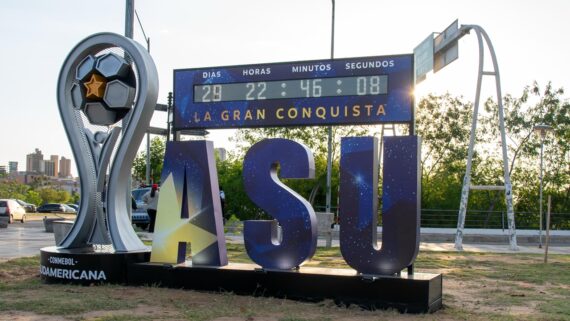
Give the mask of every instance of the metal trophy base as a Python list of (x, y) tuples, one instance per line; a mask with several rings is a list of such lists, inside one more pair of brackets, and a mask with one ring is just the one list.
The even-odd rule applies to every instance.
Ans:
[(207, 291), (227, 291), (244, 295), (280, 297), (308, 301), (320, 301), (324, 299), (332, 299), (338, 305), (356, 305), (369, 309), (396, 309), (401, 312), (412, 313), (424, 313), (436, 311), (442, 307), (442, 284), (443, 278), (441, 274), (416, 273), (412, 275), (402, 272), (401, 276), (363, 276), (350, 269), (334, 269), (311, 267), (302, 267), (298, 270), (289, 271), (260, 269), (258, 265), (233, 263), (223, 267), (192, 267), (189, 262), (178, 265), (170, 265), (150, 263), (129, 264), (128, 271), (128, 285), (149, 285)]
[(109, 283), (128, 284), (128, 274), (127, 267), (133, 263), (148, 262), (150, 258), (150, 250), (146, 251), (122, 253), (105, 248), (90, 247), (74, 249), (63, 249), (53, 246), (40, 249), (40, 276), (43, 281), (49, 283), (67, 283), (83, 285), (102, 283)]

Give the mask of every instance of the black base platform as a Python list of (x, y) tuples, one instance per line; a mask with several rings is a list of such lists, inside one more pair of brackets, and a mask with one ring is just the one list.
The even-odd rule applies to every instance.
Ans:
[(85, 285), (103, 283), (112, 283), (134, 285), (149, 285), (207, 291), (224, 291), (244, 295), (279, 297), (314, 302), (329, 299), (340, 305), (356, 305), (369, 309), (396, 309), (401, 312), (418, 313), (434, 312), (442, 307), (442, 274), (417, 273), (410, 275), (404, 272), (399, 276), (364, 276), (351, 269), (334, 269), (311, 267), (302, 267), (298, 270), (289, 271), (273, 270), (261, 270), (258, 265), (233, 263), (223, 267), (192, 267), (190, 262), (178, 265), (169, 265), (149, 263), (150, 251), (123, 253), (90, 248), (66, 250), (55, 247), (41, 248), (40, 265), (40, 273), (43, 281), (49, 283), (68, 283)]
[(128, 285), (155, 285), (167, 287), (209, 291), (228, 291), (238, 294), (280, 297), (310, 301), (319, 301), (325, 299), (333, 299), (337, 304), (346, 305), (354, 304), (369, 309), (386, 309), (390, 308), (409, 313), (423, 313), (437, 311), (442, 305), (442, 274), (417, 273), (410, 275), (404, 273), (400, 276), (363, 276), (350, 269), (333, 269), (309, 267), (302, 267), (297, 271), (260, 270), (258, 266), (250, 264), (231, 264), (222, 268), (212, 267), (193, 267), (188, 264), (175, 265), (177, 266), (148, 263), (129, 264), (128, 273)]
[(123, 253), (89, 247), (85, 248), (66, 250), (53, 246), (40, 249), (40, 271), (41, 279), (48, 283), (69, 283), (85, 285), (97, 283), (118, 283), (123, 284), (127, 283), (127, 267), (131, 264), (141, 262), (148, 262), (150, 258), (150, 251), (133, 252)]

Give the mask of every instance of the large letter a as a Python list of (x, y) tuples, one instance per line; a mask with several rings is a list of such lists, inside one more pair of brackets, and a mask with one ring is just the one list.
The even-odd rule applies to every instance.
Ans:
[(165, 158), (161, 179), (162, 184), (159, 196), (156, 222), (151, 255), (151, 262), (162, 263), (180, 263), (185, 261), (187, 243), (191, 243), (192, 261), (192, 266), (222, 266), (227, 265), (227, 256), (225, 243), (217, 174), (214, 158), (213, 145), (211, 141), (188, 141), (184, 142), (167, 142)]

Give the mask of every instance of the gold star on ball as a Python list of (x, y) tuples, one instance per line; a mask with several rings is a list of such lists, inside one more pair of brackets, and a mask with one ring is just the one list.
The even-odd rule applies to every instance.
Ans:
[(105, 78), (97, 74), (92, 74), (89, 80), (90, 81), (85, 82), (84, 85), (87, 89), (86, 98), (91, 99), (102, 99), (104, 95), (106, 85), (106, 81)]

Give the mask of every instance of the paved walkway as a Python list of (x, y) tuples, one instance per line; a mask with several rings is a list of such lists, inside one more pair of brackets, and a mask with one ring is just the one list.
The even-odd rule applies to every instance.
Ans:
[[(481, 252), (504, 253), (525, 253), (544, 254), (544, 248), (538, 248), (538, 246), (519, 246), (519, 251), (511, 251), (508, 244), (463, 244), (464, 252)], [(454, 243), (440, 242), (420, 242), (420, 251), (438, 251), (442, 252), (449, 251), (456, 251), (454, 247)], [(549, 247), (549, 254), (570, 254), (570, 243), (566, 246), (562, 246), (558, 245)], [(243, 243), (243, 236), (228, 235), (226, 238), (229, 243)], [(324, 239), (318, 239), (318, 246), (323, 247), (327, 244)], [(332, 239), (332, 247), (339, 247), (339, 239)]]
[(39, 255), (39, 250), (44, 247), (55, 245), (55, 241), (53, 233), (46, 233), (42, 221), (29, 221), (23, 224), (17, 222), (9, 225), (7, 228), (0, 228), (0, 260), (21, 257)]
[[(55, 245), (54, 234), (45, 232), (42, 221), (29, 221), (24, 224), (18, 223), (11, 224), (6, 228), (0, 228), (0, 260), (4, 260), (14, 258), (38, 255), (41, 248)], [(464, 244), (464, 251), (469, 252), (517, 253), (510, 250), (508, 244)], [(423, 251), (455, 251), (453, 243), (422, 242), (419, 248)], [(564, 246), (556, 245), (549, 248), (549, 254), (570, 254), (570, 243)], [(544, 253), (544, 249), (540, 249), (536, 246), (519, 246), (519, 253), (534, 253), (539, 254)], [(227, 241), (233, 243), (243, 243), (243, 235), (227, 235)], [(138, 233), (144, 239), (152, 240), (152, 233)], [(333, 239), (332, 246), (338, 247), (339, 243), (337, 239)], [(319, 246), (325, 246), (325, 240), (319, 238)], [(532, 232), (517, 232), (518, 235)], [(492, 231), (487, 231), (484, 233), (492, 233)]]

